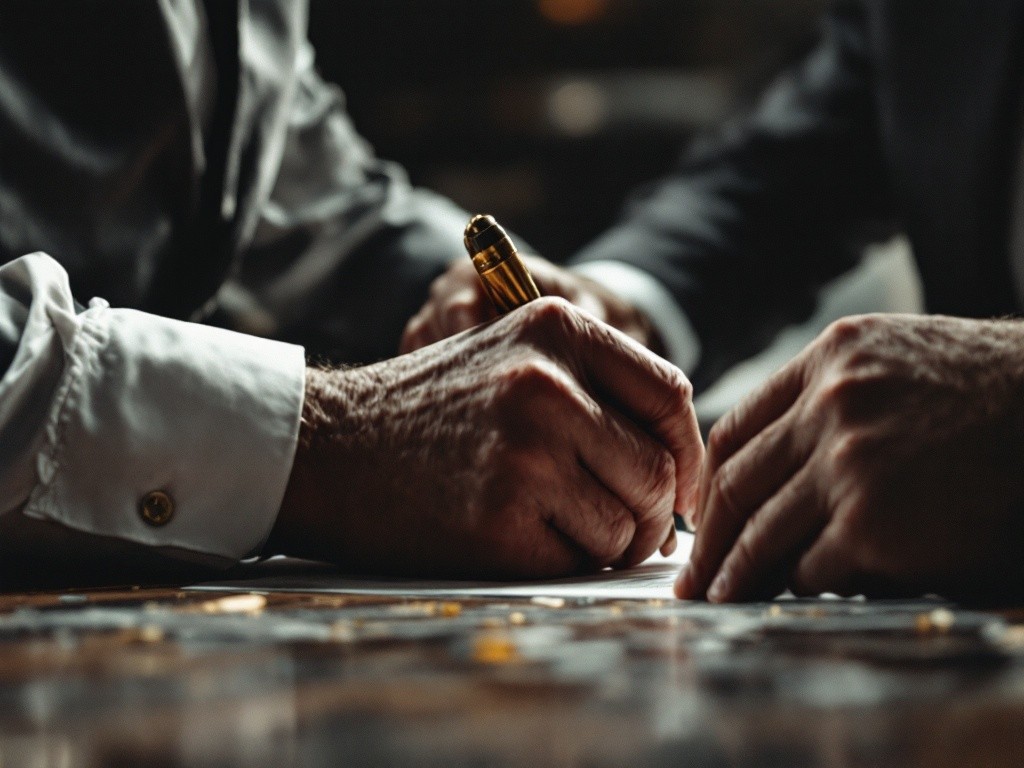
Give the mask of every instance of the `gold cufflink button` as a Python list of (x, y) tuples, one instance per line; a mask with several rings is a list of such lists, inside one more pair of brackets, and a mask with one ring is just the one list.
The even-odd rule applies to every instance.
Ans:
[(169, 495), (160, 491), (154, 491), (147, 494), (142, 500), (140, 506), (140, 515), (147, 524), (157, 527), (167, 524), (172, 518), (174, 514), (174, 503)]

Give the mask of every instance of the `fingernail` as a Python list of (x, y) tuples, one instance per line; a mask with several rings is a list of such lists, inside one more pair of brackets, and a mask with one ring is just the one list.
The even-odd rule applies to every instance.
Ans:
[(668, 535), (660, 550), (662, 556), (667, 557), (671, 556), (676, 550), (678, 546), (678, 542), (674, 527)]
[(677, 597), (681, 599), (690, 599), (692, 595), (692, 579), (690, 563), (685, 563), (682, 567), (677, 577), (674, 587), (674, 591)]
[(683, 516), (684, 523), (687, 531), (691, 533), (695, 533), (697, 528), (696, 509), (695, 507), (691, 507), (686, 510)]
[(713, 581), (707, 593), (708, 599), (714, 602), (720, 602), (724, 600), (727, 595), (729, 587), (729, 575), (727, 571), (721, 570)]

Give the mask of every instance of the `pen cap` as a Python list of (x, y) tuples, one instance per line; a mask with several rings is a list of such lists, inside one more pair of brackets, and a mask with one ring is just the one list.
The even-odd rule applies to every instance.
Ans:
[(495, 265), (499, 261), (517, 252), (514, 245), (503, 228), (496, 221), (492, 215), (476, 215), (471, 219), (464, 232), (464, 243), (468, 253), (474, 260), (474, 264), (478, 263), (478, 256), (484, 257), (479, 260), (478, 271), (484, 270)]
[(540, 296), (540, 292), (508, 235), (491, 215), (477, 215), (472, 218), (464, 231), (464, 243), (486, 292), (497, 310), (503, 314)]

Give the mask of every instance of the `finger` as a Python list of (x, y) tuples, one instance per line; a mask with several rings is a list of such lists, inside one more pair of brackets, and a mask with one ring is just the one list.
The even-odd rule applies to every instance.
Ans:
[(699, 473), (698, 482), (698, 490), (696, 496), (695, 502), (683, 515), (683, 522), (687, 531), (695, 534), (698, 528), (699, 518), (699, 514), (705, 503), (705, 498), (709, 482), (707, 475), (708, 473), (708, 465), (706, 453), (705, 454), (705, 459), (702, 463)]
[[(559, 578), (594, 570), (593, 557), (572, 537), (548, 521), (547, 516), (539, 525), (536, 516), (538, 509), (524, 506), (518, 519), (508, 520), (502, 531), (495, 526), (490, 540), (481, 541), (472, 554), (467, 552), (468, 566), (450, 575), (460, 577), (484, 575), (497, 580)], [(533, 531), (528, 546), (521, 546), (526, 539), (518, 539), (520, 546), (510, 547), (506, 528), (518, 531)], [(445, 562), (452, 563), (451, 556), (445, 558)]]
[(424, 313), (421, 309), (421, 312), (411, 318), (407, 323), (403, 332), (399, 347), (400, 354), (406, 354), (428, 345), (424, 335), (425, 325), (425, 320)]
[(571, 496), (563, 498), (568, 502), (551, 507), (550, 524), (587, 555), (592, 568), (599, 569), (620, 561), (633, 539), (637, 528), (634, 516), (618, 497), (607, 489), (601, 481), (593, 475), (587, 467), (577, 463), (575, 470), (570, 475)]
[(438, 324), (441, 330), (442, 339), (473, 327), (489, 319), (495, 314), (493, 308), (488, 313), (489, 301), (477, 287), (463, 287), (450, 294), (438, 312)]
[(664, 557), (670, 557), (678, 549), (678, 538), (676, 532), (674, 519), (664, 542), (659, 550), (660, 554)]
[(706, 596), (714, 603), (773, 598), (782, 590), (793, 567), (807, 547), (817, 538), (827, 521), (827, 516), (819, 506), (818, 493), (807, 464), (796, 474), (751, 517), (711, 583)]
[(581, 389), (576, 395), (581, 401), (580, 422), (575, 428), (580, 461), (630, 510), (635, 522), (635, 534), (616, 566), (627, 567), (642, 561), (664, 544), (673, 523), (672, 516), (675, 498), (675, 469), (673, 457), (663, 446), (608, 405), (599, 404)]
[(820, 535), (801, 557), (794, 568), (789, 585), (794, 593), (801, 596), (815, 596), (825, 592), (831, 592), (842, 595), (857, 594), (857, 578), (851, 558), (851, 542), (847, 541), (839, 526), (834, 523), (825, 527)]
[(426, 333), (430, 344), (474, 327), (497, 316), (497, 312), (480, 286), (456, 288), (452, 293), (431, 301), (424, 309)]
[(628, 418), (636, 422), (669, 451), (675, 464), (676, 482), (674, 510), (683, 514), (694, 502), (699, 468), (703, 459), (704, 449), (692, 404), (692, 386), (679, 369), (650, 352), (637, 342), (617, 330), (583, 314), (577, 313), (589, 327), (574, 340), (573, 346), (578, 352), (585, 377), (599, 394), (606, 398)]
[[(515, 463), (505, 462), (512, 474), (530, 478), (529, 486), (534, 502), (531, 507), (588, 554), (593, 563), (604, 566), (620, 560), (631, 544), (637, 529), (637, 516), (608, 485), (615, 484), (632, 493), (638, 477), (636, 464), (657, 460), (657, 453), (666, 454), (650, 438), (612, 412), (605, 412), (562, 364), (540, 357), (518, 372), (514, 380), (514, 397), (519, 415), (527, 414), (532, 427), (524, 430), (521, 417), (507, 425), (516, 432), (520, 452)], [(664, 539), (665, 530), (661, 528), (658, 541), (649, 547), (652, 552)], [(669, 493), (671, 497), (671, 472), (668, 468)]]
[(799, 356), (768, 379), (766, 383), (744, 399), (717, 422), (709, 434), (706, 462), (698, 495), (699, 500), (694, 525), (700, 525), (705, 507), (709, 500), (710, 484), (720, 466), (767, 426), (789, 410), (804, 389), (804, 367), (803, 356)]
[(809, 452), (796, 437), (795, 415), (791, 412), (771, 424), (744, 446), (716, 471), (709, 463), (703, 471), (714, 474), (709, 482), (703, 517), (685, 578), (680, 583), (680, 591), (694, 597), (704, 595), (729, 552), (733, 549), (755, 511), (784, 486), (806, 461)]

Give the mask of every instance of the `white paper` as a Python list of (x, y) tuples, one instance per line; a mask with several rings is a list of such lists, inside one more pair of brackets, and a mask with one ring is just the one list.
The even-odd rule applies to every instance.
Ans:
[(677, 552), (667, 558), (657, 553), (640, 565), (624, 570), (606, 570), (596, 574), (564, 579), (522, 582), (444, 581), (414, 579), (372, 579), (324, 572), (272, 575), (249, 579), (204, 583), (191, 589), (218, 591), (274, 592), (278, 591), (415, 597), (421, 598), (500, 597), (541, 597), (615, 599), (668, 599), (672, 597), (672, 586), (682, 564), (688, 560), (693, 542), (692, 535), (679, 532)]

